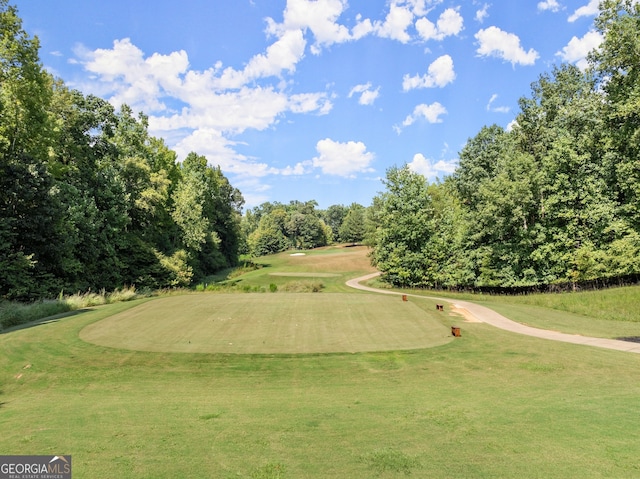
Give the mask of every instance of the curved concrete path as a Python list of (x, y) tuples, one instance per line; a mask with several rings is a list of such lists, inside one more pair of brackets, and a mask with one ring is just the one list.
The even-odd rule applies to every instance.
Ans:
[[(407, 294), (409, 296), (424, 298), (450, 303), (457, 308), (466, 310), (477, 320), (511, 332), (545, 339), (604, 348), (635, 353), (640, 353), (640, 343), (636, 343), (618, 340), (584, 336), (564, 333), (530, 327), (513, 321), (486, 307), (474, 303), (435, 297)], [(364, 286), (360, 282), (368, 280), (382, 274), (378, 272), (346, 281), (347, 286), (361, 290), (384, 294), (402, 295), (406, 293), (392, 291)]]

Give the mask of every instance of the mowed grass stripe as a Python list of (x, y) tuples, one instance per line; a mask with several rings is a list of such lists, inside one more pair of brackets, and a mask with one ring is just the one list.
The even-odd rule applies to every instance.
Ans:
[(444, 344), (452, 340), (449, 330), (443, 325), (438, 314), (431, 312), (431, 301), (402, 302), (399, 298), (368, 294), (337, 293), (333, 294), (278, 294), (249, 295), (227, 294), (197, 294), (162, 298), (148, 302), (90, 325), (81, 331), (80, 337), (85, 341), (103, 346), (142, 351), (167, 352), (258, 354), (297, 354), (404, 350), (428, 348)]

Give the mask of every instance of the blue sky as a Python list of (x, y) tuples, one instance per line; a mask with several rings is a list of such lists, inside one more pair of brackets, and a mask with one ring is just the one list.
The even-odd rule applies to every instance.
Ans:
[(390, 166), (407, 164), (433, 181), (453, 172), (462, 146), (485, 125), (497, 124), (508, 129), (518, 111), (518, 98), (530, 95), (530, 84), (561, 61), (583, 65), (586, 54), (602, 40), (593, 29), (598, 0), (458, 0), (153, 0), (58, 0), (14, 0), (27, 32), (40, 38), (42, 64), (70, 87), (108, 99), (116, 106), (126, 103), (149, 116), (151, 133), (161, 138), (183, 158), (192, 150), (207, 157), (211, 164), (219, 165), (233, 184), (242, 191), (248, 208), (266, 201), (317, 200), (320, 207), (357, 202), (366, 206), (383, 187), (381, 180)]

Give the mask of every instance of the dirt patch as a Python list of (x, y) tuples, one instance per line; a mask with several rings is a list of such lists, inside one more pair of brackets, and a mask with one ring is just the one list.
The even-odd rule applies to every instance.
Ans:
[(461, 316), (465, 318), (465, 322), (472, 323), (481, 323), (482, 321), (478, 319), (474, 316), (466, 309), (452, 303), (450, 310), (452, 316)]
[(304, 268), (308, 272), (318, 271), (323, 272), (329, 271), (344, 272), (360, 271), (365, 272), (369, 271), (373, 272), (376, 269), (370, 264), (370, 260), (368, 256), (369, 248), (360, 246), (351, 248), (344, 248), (336, 252), (333, 251), (329, 254), (323, 254), (323, 250), (314, 251), (304, 256), (294, 257), (290, 257), (290, 265), (300, 269)]

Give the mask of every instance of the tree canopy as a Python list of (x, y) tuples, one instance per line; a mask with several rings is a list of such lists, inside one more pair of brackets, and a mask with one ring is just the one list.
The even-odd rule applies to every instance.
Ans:
[(240, 219), (243, 198), (217, 167), (210, 166), (205, 158), (192, 152), (180, 165), (175, 155), (160, 139), (149, 136), (147, 118), (142, 114), (136, 116), (126, 104), (118, 112), (105, 100), (70, 89), (47, 73), (40, 64), (38, 39), (25, 34), (15, 8), (0, 0), (0, 187), (0, 298), (29, 300), (58, 293), (63, 290), (113, 289), (127, 285), (155, 288), (188, 285), (191, 281), (237, 263), (240, 242)]
[(590, 56), (591, 68), (585, 72), (572, 65), (558, 65), (533, 83), (530, 96), (521, 98), (515, 126), (509, 132), (495, 125), (485, 127), (463, 147), (457, 169), (443, 184), (427, 185), (424, 179), (406, 167), (389, 169), (385, 183), (386, 190), (374, 200), (375, 228), (372, 236), (373, 260), (392, 284), (407, 286), (453, 287), (523, 287), (603, 279), (640, 274), (640, 107), (640, 63), (639, 48), (640, 4), (631, 0), (605, 0), (595, 24), (605, 41)]

